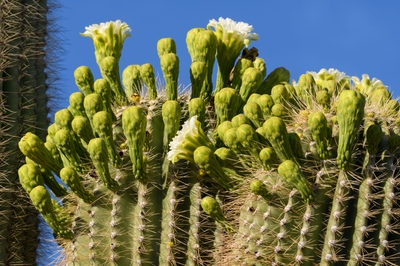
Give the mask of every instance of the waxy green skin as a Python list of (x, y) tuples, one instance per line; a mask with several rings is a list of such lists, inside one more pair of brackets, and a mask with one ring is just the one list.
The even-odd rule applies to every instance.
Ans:
[[(61, 177), (69, 188), (67, 196), (60, 198), (63, 205), (46, 200), (45, 192), (34, 195), (38, 208), (47, 219), (59, 241), (66, 248), (64, 264), (73, 265), (318, 265), (399, 264), (394, 250), (385, 249), (385, 242), (396, 248), (396, 221), (400, 218), (394, 209), (397, 204), (398, 161), (400, 144), (398, 115), (395, 104), (385, 111), (380, 102), (373, 97), (366, 101), (362, 85), (354, 87), (347, 76), (340, 81), (336, 72), (302, 75), (298, 83), (289, 84), (289, 72), (282, 67), (272, 71), (266, 77), (265, 62), (257, 57), (252, 63), (236, 58), (238, 65), (218, 71), (216, 90), (211, 93), (208, 73), (211, 62), (205, 43), (213, 43), (219, 53), (216, 33), (203, 29), (192, 29), (187, 36), (187, 45), (192, 58), (193, 92), (175, 91), (178, 78), (175, 42), (169, 38), (162, 39), (156, 48), (165, 71), (166, 89), (155, 89), (153, 68), (150, 64), (128, 66), (123, 72), (124, 100), (119, 103), (114, 90), (110, 109), (106, 107), (98, 89), (82, 98), (83, 93), (75, 95), (78, 107), (86, 111), (83, 115), (68, 109), (74, 117), (49, 128), (49, 142), (70, 123), (74, 133), (81, 138), (80, 143), (89, 154), (80, 168), (64, 158), (60, 169)], [(31, 185), (43, 192), (41, 181), (33, 175)], [(132, 94), (133, 84), (142, 84), (142, 88)], [(227, 67), (220, 54), (218, 58), (220, 66)], [(368, 243), (369, 247), (360, 248), (360, 242)]]

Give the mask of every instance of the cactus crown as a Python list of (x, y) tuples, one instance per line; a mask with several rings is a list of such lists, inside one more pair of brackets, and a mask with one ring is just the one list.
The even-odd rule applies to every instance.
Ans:
[[(59, 175), (68, 187), (68, 194), (61, 196), (62, 206), (48, 195), (54, 194), (58, 184), (50, 184), (44, 179), (47, 191), (36, 174), (29, 183), (27, 175), (20, 174), (34, 203), (52, 229), (59, 242), (65, 249), (64, 262), (71, 264), (146, 265), (299, 265), (347, 263), (353, 265), (368, 263), (379, 265), (399, 263), (397, 254), (398, 244), (396, 240), (398, 215), (397, 207), (399, 166), (399, 105), (379, 82), (351, 78), (336, 70), (323, 70), (302, 75), (297, 83), (289, 84), (289, 72), (281, 66), (267, 74), (264, 61), (258, 57), (257, 49), (243, 49), (248, 42), (257, 38), (248, 24), (221, 19), (208, 24), (216, 30), (196, 29), (189, 31), (187, 38), (188, 49), (193, 61), (191, 67), (192, 91), (188, 93), (178, 91), (179, 62), (174, 41), (169, 38), (160, 39), (157, 46), (165, 82), (165, 89), (156, 89), (153, 69), (150, 64), (129, 66), (124, 72), (122, 83), (118, 71), (119, 54), (128, 26), (118, 21), (119, 28), (110, 22), (89, 34), (95, 42), (95, 52), (102, 76), (102, 87), (110, 90), (108, 102), (96, 89), (101, 82), (88, 79), (76, 83), (84, 94), (73, 94), (70, 110), (58, 113), (60, 125), (49, 129), (49, 140), (58, 148), (50, 150), (30, 133), (20, 140), (20, 148), (31, 161)], [(96, 43), (106, 39), (111, 32), (118, 37), (120, 47), (99, 47)], [(215, 56), (218, 64), (217, 82), (213, 90), (211, 75)], [(99, 59), (105, 48), (113, 50)], [(95, 91), (84, 91), (94, 87)]]

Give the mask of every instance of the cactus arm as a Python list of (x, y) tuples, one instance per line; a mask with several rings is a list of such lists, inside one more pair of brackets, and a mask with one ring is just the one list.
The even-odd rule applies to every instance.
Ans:
[(326, 229), (324, 244), (320, 260), (321, 265), (331, 265), (336, 262), (340, 260), (339, 254), (341, 250), (341, 243), (343, 242), (342, 235), (343, 226), (346, 215), (346, 208), (349, 203), (350, 186), (350, 182), (349, 177), (344, 171), (340, 171), (339, 174), (336, 187), (331, 210), (328, 223)]

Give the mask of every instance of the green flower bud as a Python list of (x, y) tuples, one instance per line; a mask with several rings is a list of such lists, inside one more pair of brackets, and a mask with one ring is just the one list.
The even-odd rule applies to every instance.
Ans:
[(284, 68), (280, 67), (273, 70), (261, 84), (257, 89), (256, 93), (263, 94), (271, 94), (271, 91), (274, 86), (281, 83), (282, 82), (289, 82), (290, 74), (290, 72)]
[(291, 149), (290, 144), (289, 137), (287, 131), (286, 126), (282, 119), (278, 117), (271, 117), (265, 121), (263, 125), (264, 132), (264, 136), (271, 144), (281, 161), (292, 160), (296, 161)]
[(239, 115), (235, 115), (231, 120), (232, 127), (234, 127), (236, 128), (244, 124), (246, 124), (250, 125), (251, 123), (248, 117), (247, 117), (243, 114), (237, 114)]
[(288, 115), (288, 112), (286, 107), (282, 104), (276, 103), (278, 104), (274, 104), (271, 109), (271, 115), (273, 116), (280, 117), (284, 117)]
[(168, 100), (177, 100), (177, 95), (179, 68), (179, 59), (175, 53), (169, 53), (162, 55), (160, 58), (160, 63), (163, 74), (165, 81), (165, 85), (167, 97)]
[(290, 160), (286, 160), (280, 164), (278, 168), (278, 173), (282, 178), (286, 182), (290, 185), (296, 188), (300, 193), (302, 197), (307, 204), (313, 204), (315, 201), (315, 196), (313, 192), (307, 182), (307, 181), (299, 167), (296, 163)]
[(386, 105), (387, 111), (387, 115), (390, 116), (396, 116), (398, 113), (400, 109), (400, 104), (398, 100), (397, 100), (392, 99), (388, 101)]
[(252, 93), (247, 101), (247, 103), (254, 102), (258, 103), (257, 102), (257, 100), (260, 96), (261, 98), (261, 95), (257, 93), (253, 93), (253, 95)]
[(54, 159), (60, 163), (60, 164), (62, 163), (59, 151), (56, 146), (53, 139), (49, 137), (50, 141), (46, 141), (44, 144), (46, 148), (50, 151)]
[(275, 104), (280, 104), (284, 105), (288, 102), (289, 98), (289, 93), (287, 90), (287, 89), (284, 84), (278, 84), (273, 87), (271, 91), (271, 97), (273, 100)]
[(262, 79), (264, 79), (266, 75), (267, 68), (265, 62), (262, 58), (258, 57), (254, 60), (253, 65), (255, 66), (253, 67), (261, 71), (262, 77)]
[(241, 102), (240, 104), (241, 99), (239, 93), (235, 90), (231, 88), (224, 88), (215, 94), (214, 102), (215, 104), (215, 111), (217, 115), (217, 125), (225, 121), (230, 120), (237, 114), (237, 111), (240, 106)]
[(303, 74), (300, 76), (298, 81), (294, 88), (295, 88), (296, 94), (299, 98), (305, 102), (307, 106), (311, 107), (312, 105), (312, 99), (316, 90), (316, 84), (313, 75), (309, 73), (305, 73), (307, 74)]
[(163, 142), (166, 149), (168, 148), (168, 145), (172, 139), (176, 134), (178, 131), (180, 126), (181, 108), (180, 103), (174, 100), (169, 100), (164, 103), (162, 107), (162, 114), (164, 125), (164, 140)]
[(211, 149), (206, 146), (201, 146), (195, 149), (193, 154), (194, 162), (210, 176), (216, 182), (226, 189), (229, 190), (234, 190), (235, 186), (234, 180), (233, 180), (225, 174), (221, 166), (216, 159), (214, 153)]
[(79, 66), (74, 72), (74, 76), (76, 84), (81, 92), (85, 95), (87, 95), (94, 92), (93, 86), (94, 82), (94, 80), (93, 75), (90, 69), (86, 66)]
[(70, 105), (68, 108), (68, 109), (73, 115), (74, 116), (86, 116), (85, 110), (84, 107), (84, 101), (85, 95), (81, 92), (75, 92), (70, 95), (69, 100)]
[(266, 170), (270, 170), (273, 166), (274, 165), (279, 163), (279, 160), (276, 153), (275, 153), (274, 149), (270, 147), (266, 147), (261, 150), (259, 154), (259, 157), (263, 167)]
[(224, 121), (224, 122), (220, 124), (217, 128), (217, 133), (220, 139), (224, 140), (224, 135), (227, 130), (232, 128), (233, 126), (231, 122), (232, 121)]
[(41, 213), (43, 217), (52, 229), (55, 237), (60, 237), (68, 239), (72, 238), (73, 234), (71, 231), (61, 225), (59, 220), (55, 213), (50, 195), (44, 186), (39, 185), (32, 189), (29, 194), (33, 204), (37, 210)]
[(247, 102), (247, 103), (243, 108), (244, 114), (247, 118), (251, 119), (250, 120), (256, 128), (258, 128), (262, 126), (262, 121), (264, 120), (262, 112), (260, 106), (255, 102)]
[(262, 75), (261, 71), (255, 68), (248, 68), (243, 74), (242, 79), (242, 83), (240, 87), (239, 91), (243, 104), (246, 103), (251, 94), (256, 92), (262, 82)]
[(348, 170), (350, 166), (351, 155), (352, 155), (354, 146), (357, 138), (357, 133), (360, 127), (364, 114), (365, 99), (363, 95), (359, 92), (355, 90), (343, 90), (340, 94), (337, 103), (337, 119), (339, 127), (339, 141), (337, 155), (337, 160), (338, 168), (342, 170)]
[(64, 129), (71, 130), (71, 123), (74, 117), (73, 116), (71, 112), (67, 109), (62, 109), (55, 113), (55, 120), (54, 118), (55, 123), (60, 129)]
[(391, 98), (391, 94), (387, 88), (383, 87), (379, 88), (372, 92), (372, 93), (368, 98), (368, 102), (377, 106), (378, 107), (382, 107), (386, 105), (387, 103)]
[(122, 82), (124, 86), (125, 90), (125, 94), (129, 100), (133, 94), (141, 95), (139, 94), (141, 94), (142, 86), (143, 86), (140, 74), (140, 65), (128, 65), (124, 70), (122, 74)]
[(103, 103), (103, 109), (109, 113), (111, 115), (112, 121), (116, 121), (117, 120), (111, 106), (111, 88), (109, 83), (104, 79), (97, 79), (94, 84), (94, 90), (96, 94), (100, 95)]
[(100, 138), (104, 140), (105, 143), (107, 148), (108, 155), (109, 159), (110, 157), (111, 163), (115, 168), (119, 168), (122, 164), (122, 163), (121, 159), (116, 150), (115, 145), (113, 139), (113, 134), (112, 123), (110, 115), (105, 111), (101, 111), (96, 113), (93, 117), (93, 124), (95, 132), (97, 133)]
[(48, 169), (47, 169), (36, 163), (27, 157), (25, 157), (25, 163), (29, 165), (34, 165), (41, 173), (42, 178), (43, 176), (44, 183), (54, 194), (56, 197), (60, 197), (64, 196), (68, 194), (68, 192), (55, 178), (52, 172)]
[(303, 151), (301, 140), (298, 134), (293, 132), (289, 133), (288, 134), (289, 140), (291, 149), (294, 156), (298, 159), (305, 159), (305, 154)]
[(248, 68), (253, 68), (253, 61), (248, 59), (242, 58), (236, 63), (230, 78), (232, 88), (239, 91), (240, 87), (241, 87), (242, 83), (243, 76), (245, 72)]
[(212, 91), (213, 87), (212, 80), (212, 75), (215, 58), (216, 51), (217, 47), (217, 42), (215, 34), (210, 30), (195, 28), (186, 33), (188, 34), (186, 39), (188, 50), (192, 60), (191, 71), (192, 93), (192, 98), (200, 97), (206, 100), (207, 99), (211, 98)]
[(147, 122), (146, 117), (142, 109), (136, 106), (131, 106), (124, 110), (122, 114), (122, 124), (123, 130), (128, 142), (130, 158), (131, 158), (133, 174), (135, 179), (142, 181), (147, 180), (143, 150), (146, 138), (146, 128)]
[(253, 127), (247, 124), (242, 124), (244, 125), (239, 126), (236, 130), (237, 141), (239, 141), (243, 147), (249, 151), (252, 156), (258, 160), (259, 158), (259, 153), (260, 147), (259, 149), (260, 142), (258, 139), (257, 134), (253, 128)]
[(220, 147), (222, 148), (218, 148), (214, 153), (214, 154), (218, 160), (222, 167), (229, 165), (233, 164), (232, 163), (237, 161), (238, 159), (235, 153), (230, 149), (225, 147)]
[(78, 172), (83, 173), (82, 161), (77, 152), (76, 148), (76, 144), (74, 141), (70, 131), (65, 129), (60, 129), (62, 130), (57, 131), (53, 139), (57, 147), (60, 151), (62, 154), (67, 160), (64, 164), (66, 163), (69, 165), (73, 166)]
[(20, 180), (21, 185), (28, 194), (32, 191), (31, 190), (37, 186), (44, 186), (44, 180), (41, 172), (40, 169), (33, 164), (23, 164), (18, 170), (19, 182)]
[(256, 103), (260, 106), (263, 116), (265, 120), (269, 118), (270, 117), (272, 112), (272, 107), (275, 105), (271, 96), (267, 94), (263, 94), (265, 95), (262, 95), (256, 99)]
[(316, 99), (317, 103), (321, 105), (324, 109), (324, 111), (328, 112), (330, 110), (331, 104), (331, 96), (328, 90), (326, 89), (321, 89), (323, 90), (319, 90), (316, 94)]
[(97, 112), (105, 110), (104, 109), (103, 100), (101, 96), (95, 93), (93, 93), (88, 95), (87, 95), (84, 100), (84, 107), (86, 115), (88, 118), (90, 122), (92, 128), (94, 128), (93, 123), (93, 117)]
[(370, 123), (370, 124), (366, 126), (365, 130), (366, 134), (365, 137), (367, 145), (367, 149), (369, 154), (374, 155), (376, 154), (378, 150), (379, 144), (383, 136), (383, 134), (382, 130), (380, 126), (375, 124), (376, 123)]
[(86, 117), (80, 116), (76, 116), (72, 121), (71, 126), (76, 135), (87, 143), (89, 143), (90, 140), (94, 138), (93, 131), (88, 118)]
[(242, 154), (244, 150), (242, 145), (238, 140), (236, 132), (237, 128), (231, 128), (226, 131), (223, 136), (223, 139), (222, 139), (225, 145), (230, 148), (234, 151), (239, 154)]
[(157, 50), (159, 58), (160, 58), (164, 55), (169, 53), (173, 53), (176, 54), (176, 46), (175, 41), (171, 38), (161, 38), (157, 43)]
[(213, 197), (207, 196), (201, 200), (201, 204), (202, 208), (206, 214), (207, 214), (213, 219), (219, 223), (224, 227), (227, 232), (233, 233), (234, 231), (233, 227), (229, 224), (224, 216), (221, 208), (219, 204)]
[(272, 199), (272, 195), (271, 194), (268, 190), (265, 184), (261, 181), (257, 179), (255, 180), (253, 180), (250, 185), (250, 191), (256, 195), (263, 197), (266, 201), (270, 201)]
[(115, 104), (118, 106), (126, 104), (126, 96), (122, 88), (120, 77), (119, 68), (117, 59), (112, 56), (107, 56), (101, 61), (100, 66), (101, 73), (103, 78), (110, 84), (111, 90), (111, 95), (114, 100), (115, 100)]
[(107, 150), (106, 145), (103, 139), (99, 138), (93, 138), (89, 143), (87, 148), (98, 175), (101, 179), (105, 186), (109, 189), (114, 192), (118, 190), (119, 186), (117, 182), (111, 177), (108, 165), (108, 154)]
[(157, 97), (157, 89), (155, 84), (154, 69), (152, 65), (148, 63), (140, 66), (140, 75), (147, 88), (149, 95), (150, 100), (155, 100)]
[(201, 123), (202, 127), (204, 126), (205, 118), (205, 114), (206, 110), (205, 103), (203, 98), (192, 98), (189, 103), (189, 115), (190, 117), (197, 116), (197, 120)]
[(54, 159), (50, 151), (45, 147), (43, 142), (39, 138), (39, 137), (32, 133), (28, 132), (21, 139), (18, 144), (20, 149), (22, 153), (36, 163), (52, 171), (58, 175), (62, 167), (62, 165)]
[(201, 95), (201, 91), (203, 87), (204, 81), (205, 78), (208, 70), (206, 67), (206, 63), (204, 62), (193, 62), (190, 67), (190, 77), (192, 89), (191, 96), (191, 98), (195, 98), (203, 96), (208, 96), (206, 95)]
[(90, 204), (91, 203), (95, 200), (94, 196), (86, 191), (84, 187), (80, 181), (80, 178), (78, 174), (74, 169), (73, 167), (68, 166), (63, 168), (60, 172), (60, 177), (63, 182), (79, 197), (85, 202)]
[(328, 142), (330, 138), (328, 138), (328, 132), (329, 132), (327, 119), (326, 119), (325, 115), (321, 112), (314, 112), (309, 115), (308, 120), (308, 126), (310, 129), (313, 140), (315, 141), (318, 155), (322, 160), (326, 160), (328, 157)]

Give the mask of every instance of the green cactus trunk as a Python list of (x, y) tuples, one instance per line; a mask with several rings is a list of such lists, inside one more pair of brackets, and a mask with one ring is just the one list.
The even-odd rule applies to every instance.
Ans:
[[(120, 87), (102, 85), (113, 90), (111, 103), (102, 99), (105, 94), (84, 91), (99, 80), (76, 78), (82, 93), (72, 93), (70, 107), (57, 113), (55, 124), (48, 128), (47, 146), (30, 132), (20, 139), (19, 148), (27, 156), (26, 165), (20, 168), (20, 178), (36, 207), (43, 215), (65, 252), (63, 265), (343, 265), (398, 265), (400, 245), (397, 240), (399, 215), (398, 200), (400, 137), (399, 108), (386, 92), (385, 100), (393, 102), (385, 105), (373, 88), (364, 89), (362, 84), (333, 70), (306, 73), (297, 83), (288, 84), (289, 72), (283, 68), (276, 69), (267, 76), (263, 59), (252, 58), (254, 66), (241, 73), (240, 69), (245, 61), (240, 59), (228, 78), (228, 67), (219, 72), (216, 92), (210, 91), (208, 69), (214, 62), (205, 46), (195, 42), (215, 42), (218, 54), (228, 50), (229, 41), (218, 47), (223, 28), (214, 21), (213, 27), (220, 32), (212, 38), (210, 29), (205, 36), (202, 29), (191, 30), (187, 37), (188, 48), (193, 60), (191, 68), (195, 91), (182, 93), (177, 90), (178, 66), (175, 43), (169, 38), (162, 39), (157, 46), (167, 88), (156, 91), (154, 84), (154, 73), (152, 65), (135, 66), (135, 73), (129, 76), (132, 66), (125, 70), (122, 83), (117, 75), (102, 74), (108, 76), (101, 81), (126, 85), (124, 98)], [(93, 39), (97, 56), (101, 54), (105, 61), (118, 61), (123, 39), (129, 35), (127, 25), (117, 21), (103, 24), (104, 32), (95, 31), (83, 34)], [(60, 190), (59, 186), (38, 177), (34, 167), (45, 168), (59, 175), (70, 190), (67, 196), (58, 195), (62, 205), (51, 199), (49, 194)], [(221, 54), (217, 57), (220, 67), (231, 62), (224, 62)], [(131, 89), (141, 83), (143, 88)], [(99, 61), (100, 69), (106, 65)]]
[(46, 36), (48, 31), (48, 10), (47, 1), (10, 1), (1, 1), (0, 21), (0, 34), (1, 38), (0, 53), (0, 113), (1, 117), (0, 124), (0, 192), (2, 221), (0, 225), (0, 263), (8, 265), (35, 265), (37, 258), (37, 254), (39, 230), (39, 218), (37, 212), (19, 183), (17, 171), (22, 164), (24, 159), (23, 155), (18, 149), (18, 140), (27, 132), (34, 132), (44, 140), (46, 135), (46, 129), (48, 125), (48, 98), (46, 94), (48, 87), (45, 71), (46, 66), (45, 55)]

